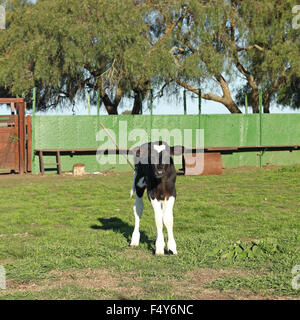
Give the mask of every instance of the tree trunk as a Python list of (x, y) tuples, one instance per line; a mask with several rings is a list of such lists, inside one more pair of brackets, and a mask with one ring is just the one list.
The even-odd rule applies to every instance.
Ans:
[(144, 90), (138, 89), (133, 89), (134, 95), (134, 102), (131, 114), (142, 114), (143, 101), (147, 94), (148, 90), (149, 89), (142, 89)]
[(118, 115), (118, 113), (117, 106), (111, 105), (105, 105), (105, 107), (109, 115)]
[(237, 106), (233, 100), (228, 102), (224, 103), (226, 102), (223, 103), (226, 108), (231, 112), (229, 113), (242, 113), (241, 111)]
[(113, 102), (107, 94), (101, 83), (99, 87), (100, 91), (100, 95), (101, 99), (102, 100), (109, 115), (118, 115), (118, 107), (122, 97), (123, 92), (121, 88), (119, 87), (116, 88), (116, 94)]
[(263, 107), (263, 112), (266, 113), (270, 113), (270, 101), (271, 100), (268, 99), (264, 100)]
[(140, 91), (134, 91), (134, 102), (131, 114), (141, 114), (142, 112), (142, 102), (141, 95)]
[(259, 93), (258, 89), (253, 89), (251, 94), (252, 96), (252, 107), (253, 113), (259, 113)]
[[(226, 82), (224, 78), (220, 75), (217, 78), (217, 79), (221, 86), (223, 92), (223, 96), (218, 96), (212, 93), (202, 93), (201, 95), (202, 99), (218, 102), (224, 105), (230, 112), (231, 113), (241, 113), (241, 111), (233, 100), (231, 96), (230, 91)], [(199, 89), (197, 89), (185, 82), (180, 80), (177, 78), (173, 78), (173, 79), (177, 84), (186, 89), (198, 95), (199, 95)]]

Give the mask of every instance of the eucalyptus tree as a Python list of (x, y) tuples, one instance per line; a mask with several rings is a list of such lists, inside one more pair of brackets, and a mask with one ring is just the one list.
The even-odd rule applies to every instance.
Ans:
[[(195, 84), (209, 80), (213, 80), (221, 90), (221, 94), (216, 94), (217, 90), (214, 88), (212, 93), (202, 92), (202, 98), (222, 103), (232, 114), (241, 112), (237, 103), (241, 101), (241, 92), (249, 94), (249, 100), (255, 113), (259, 111), (259, 87), (263, 88), (263, 97), (264, 111), (268, 113), (271, 101), (288, 103), (291, 91), (289, 97), (286, 88), (293, 91), (292, 80), (300, 76), (300, 63), (299, 54), (300, 50), (299, 31), (292, 28), (292, 8), (296, 1), (289, 0), (264, 0), (260, 1), (254, 0), (213, 0), (209, 1), (201, 0), (190, 0), (185, 2), (185, 18), (181, 27), (174, 35), (174, 48), (173, 52), (174, 62), (177, 68), (176, 73), (172, 75), (177, 84), (197, 94), (200, 92)], [(233, 97), (234, 89), (238, 85), (239, 96)], [(236, 78), (242, 79), (244, 84), (236, 84)]]
[(141, 6), (137, 6), (132, 2), (84, 0), (85, 1), (73, 0), (68, 1), (60, 0), (39, 0), (34, 4), (15, 0), (8, 1), (7, 20), (7, 29), (0, 34), (0, 81), (8, 87), (12, 94), (28, 96), (32, 87), (37, 86), (40, 100), (39, 106), (57, 105), (61, 101), (66, 99), (72, 101), (79, 95), (84, 93), (85, 87), (99, 89), (103, 101), (109, 114), (116, 114), (118, 105), (122, 97), (131, 89), (128, 75), (134, 62), (133, 51), (136, 57), (138, 50), (132, 46), (138, 43), (143, 46), (141, 34), (146, 27), (139, 15), (132, 10), (141, 10)]
[[(139, 113), (144, 100), (151, 87), (162, 88), (170, 87), (174, 83), (199, 95), (200, 84), (202, 98), (222, 103), (232, 114), (240, 112), (241, 96), (247, 93), (254, 112), (258, 112), (258, 90), (260, 85), (263, 89), (264, 107), (267, 113), (272, 100), (287, 106), (292, 100), (297, 102), (297, 97), (294, 93), (300, 75), (299, 42), (299, 30), (292, 28), (292, 7), (295, 1), (247, 0), (132, 0), (128, 1), (110, 0), (37, 0), (36, 4), (23, 0), (8, 0), (7, 21), (7, 29), (0, 31), (0, 86), (9, 89), (10, 94), (29, 97), (31, 88), (38, 87), (39, 106), (44, 109), (66, 100), (73, 102), (75, 98), (83, 97), (87, 87), (98, 91), (109, 114), (117, 114), (121, 99), (127, 96), (133, 97), (132, 113)], [(202, 85), (206, 83), (212, 84), (210, 92)]]
[[(50, 106), (48, 105), (56, 105), (64, 98), (72, 98), (74, 95), (74, 90), (66, 90), (74, 77), (75, 72), (68, 72), (67, 67), (62, 63), (65, 57), (62, 51), (63, 46), (62, 37), (62, 31), (66, 24), (66, 20), (61, 19), (64, 12), (57, 16), (56, 15), (63, 6), (56, 8), (56, 3), (52, 3), (45, 1), (38, 1), (37, 5), (30, 1), (10, 0), (6, 2), (6, 29), (0, 32), (0, 80), (1, 84), (8, 88), (11, 95), (17, 95), (25, 97), (30, 102), (31, 89), (35, 86), (38, 88), (38, 105), (42, 110)], [(59, 30), (56, 18), (60, 19)]]
[(159, 46), (164, 41), (165, 35), (153, 42), (153, 35), (147, 23), (147, 15), (149, 15), (149, 2), (106, 0), (68, 0), (37, 0), (35, 4), (12, 0), (9, 3), (7, 30), (0, 35), (0, 50), (2, 58), (0, 62), (0, 81), (8, 86), (12, 94), (29, 96), (31, 88), (35, 86), (38, 88), (39, 107), (44, 108), (54, 106), (65, 100), (74, 101), (75, 97), (83, 96), (86, 88), (98, 89), (108, 114), (117, 114), (120, 101), (125, 96), (129, 96), (134, 92), (134, 101), (132, 113), (139, 113), (141, 109), (141, 102), (146, 96), (153, 81), (160, 73), (164, 53)]
[(278, 93), (278, 103), (282, 105), (283, 106), (288, 106), (293, 109), (300, 109), (300, 77), (298, 76), (293, 76), (286, 85), (282, 85), (279, 90)]

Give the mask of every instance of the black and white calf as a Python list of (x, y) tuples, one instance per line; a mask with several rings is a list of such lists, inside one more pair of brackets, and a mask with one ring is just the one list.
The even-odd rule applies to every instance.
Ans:
[(144, 206), (143, 199), (144, 190), (147, 189), (147, 195), (153, 207), (155, 216), (155, 220), (157, 231), (156, 244), (156, 254), (160, 255), (164, 254), (164, 249), (165, 245), (163, 233), (163, 224), (165, 225), (168, 233), (168, 240), (167, 247), (170, 252), (177, 255), (176, 243), (173, 234), (173, 206), (175, 201), (176, 195), (175, 183), (176, 179), (176, 172), (171, 154), (169, 145), (161, 141), (146, 143), (134, 150), (135, 169), (131, 195), (132, 197), (134, 190), (136, 193), (136, 199), (133, 208), (135, 219), (135, 227), (132, 235), (131, 246), (138, 246), (140, 238), (139, 226)]

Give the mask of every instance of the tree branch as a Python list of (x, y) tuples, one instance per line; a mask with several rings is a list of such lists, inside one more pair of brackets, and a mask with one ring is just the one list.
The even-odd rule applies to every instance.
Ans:
[(255, 48), (256, 49), (262, 52), (266, 50), (262, 47), (256, 44), (255, 44), (251, 46), (245, 46), (241, 47), (236, 44), (235, 45), (235, 46), (238, 52), (243, 51), (249, 51)]

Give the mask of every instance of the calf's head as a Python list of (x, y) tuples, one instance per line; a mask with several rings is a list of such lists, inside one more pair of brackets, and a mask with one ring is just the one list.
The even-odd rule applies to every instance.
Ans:
[(136, 153), (135, 161), (139, 162), (144, 165), (150, 165), (153, 174), (155, 178), (159, 179), (166, 175), (167, 170), (172, 162), (171, 157), (170, 149), (169, 145), (165, 142), (161, 141), (155, 141), (157, 142), (152, 142), (144, 144), (137, 149), (135, 155)]
[(166, 173), (171, 161), (170, 148), (168, 144), (160, 141), (155, 143), (151, 143), (151, 164), (153, 172), (156, 178), (162, 178)]

